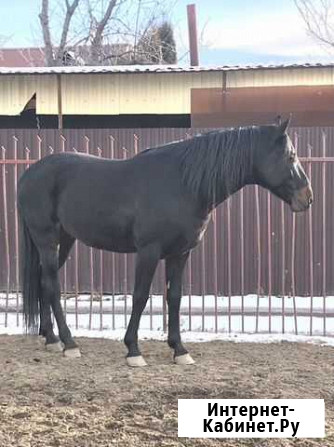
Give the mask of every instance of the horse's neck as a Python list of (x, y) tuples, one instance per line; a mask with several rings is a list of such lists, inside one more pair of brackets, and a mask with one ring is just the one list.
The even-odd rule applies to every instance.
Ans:
[(221, 188), (221, 190), (218, 189), (216, 198), (215, 203), (212, 204), (212, 209), (216, 207), (226, 200), (235, 193), (242, 189), (242, 188), (248, 184), (246, 181), (242, 181), (237, 185), (233, 188), (227, 191), (225, 187)]
[(233, 187), (227, 188), (225, 182), (222, 184), (218, 184), (216, 191), (215, 200), (213, 201), (207, 198), (206, 199), (209, 204), (209, 209), (211, 210), (219, 205), (231, 196), (243, 188), (244, 186), (255, 183), (252, 173), (253, 172), (249, 172), (244, 178), (240, 178), (238, 182), (233, 185)]

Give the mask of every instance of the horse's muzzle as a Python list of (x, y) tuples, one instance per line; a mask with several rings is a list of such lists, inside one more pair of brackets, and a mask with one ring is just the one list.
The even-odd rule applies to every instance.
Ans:
[(292, 197), (291, 202), (291, 208), (293, 212), (300, 212), (305, 211), (309, 208), (313, 201), (313, 193), (312, 189), (310, 185), (307, 186), (302, 188), (296, 191)]

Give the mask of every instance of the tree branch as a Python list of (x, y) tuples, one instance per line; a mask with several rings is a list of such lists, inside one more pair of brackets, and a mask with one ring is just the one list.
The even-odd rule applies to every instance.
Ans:
[(50, 31), (49, 18), (49, 0), (42, 0), (42, 9), (39, 15), (39, 19), (41, 24), (44, 43), (45, 49), (46, 62), (48, 66), (53, 66), (55, 63), (53, 53), (53, 48)]
[(102, 43), (103, 37), (103, 33), (106, 26), (117, 3), (117, 0), (110, 0), (110, 1), (103, 17), (97, 24), (96, 30), (93, 38), (91, 42), (91, 58), (90, 63), (94, 64), (98, 64), (99, 60), (99, 54), (101, 50)]
[(73, 15), (80, 1), (81, 0), (73, 0), (73, 4), (70, 4), (68, 0), (65, 0), (66, 6), (66, 14), (62, 31), (62, 33), (57, 53), (56, 61), (58, 65), (62, 63), (63, 58), (65, 49), (66, 46), (70, 23)]
[(310, 35), (315, 39), (333, 48), (334, 46), (334, 30), (333, 26), (330, 22), (332, 16), (330, 14), (332, 6), (331, 1), (327, 0), (321, 0), (317, 2), (310, 0), (293, 0), (299, 12), (301, 17), (305, 24)]

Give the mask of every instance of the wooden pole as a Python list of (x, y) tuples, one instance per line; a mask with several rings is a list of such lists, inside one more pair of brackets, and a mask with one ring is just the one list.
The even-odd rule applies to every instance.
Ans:
[(58, 129), (63, 129), (63, 123), (62, 104), (62, 88), (61, 79), (61, 75), (60, 73), (56, 75), (57, 83), (57, 91), (58, 119)]

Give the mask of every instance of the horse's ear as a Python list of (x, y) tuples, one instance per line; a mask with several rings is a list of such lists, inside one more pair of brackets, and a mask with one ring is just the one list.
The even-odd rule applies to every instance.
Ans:
[(291, 121), (291, 114), (288, 119), (278, 124), (279, 133), (282, 134), (286, 133)]

